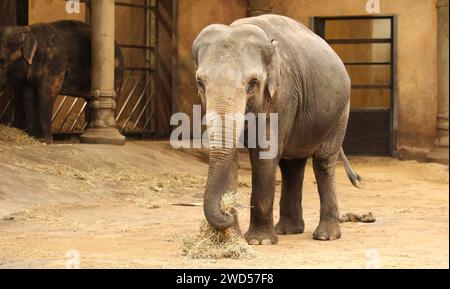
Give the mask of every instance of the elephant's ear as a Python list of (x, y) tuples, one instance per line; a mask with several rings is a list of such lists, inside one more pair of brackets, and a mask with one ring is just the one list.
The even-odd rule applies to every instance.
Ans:
[(271, 40), (271, 45), (273, 50), (272, 54), (270, 58), (270, 62), (268, 65), (268, 74), (267, 87), (267, 91), (271, 98), (275, 97), (277, 94), (279, 88), (281, 77), (281, 64), (280, 57), (278, 53), (278, 48), (277, 50), (278, 43), (275, 39)]
[(194, 68), (195, 72), (198, 68), (198, 47), (194, 42), (194, 45), (192, 47), (192, 52), (193, 58)]
[(34, 57), (36, 53), (38, 44), (35, 38), (31, 33), (27, 33), (27, 35), (25, 35), (23, 44), (22, 49), (22, 53), (23, 57), (27, 63), (28, 65), (32, 65)]
[(225, 25), (219, 24), (211, 24), (203, 29), (198, 35), (194, 41), (192, 46), (192, 50), (194, 62), (195, 67), (197, 68), (199, 63), (199, 50), (208, 46), (213, 43), (214, 43), (216, 37), (220, 37), (221, 32), (226, 31), (230, 28), (229, 27)]
[(198, 64), (199, 50), (201, 45), (202, 39), (202, 33), (200, 33), (194, 41), (192, 47), (192, 54), (194, 63), (194, 67), (196, 71), (198, 68)]

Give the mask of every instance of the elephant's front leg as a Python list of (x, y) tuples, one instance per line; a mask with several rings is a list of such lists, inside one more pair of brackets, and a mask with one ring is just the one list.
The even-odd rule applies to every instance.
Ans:
[(47, 98), (44, 93), (40, 93), (39, 98), (39, 118), (40, 136), (44, 142), (45, 141), (48, 144), (52, 143), (53, 139), (52, 128), (52, 124), (51, 120), (52, 118), (52, 114), (53, 102), (49, 96), (47, 100)]
[(313, 234), (313, 238), (317, 240), (332, 240), (339, 239), (341, 235), (339, 224), (339, 215), (337, 199), (335, 189), (336, 188), (335, 181), (335, 169), (337, 157), (334, 156), (326, 159), (314, 158), (313, 162), (313, 166), (320, 198), (320, 222), (317, 228)]
[(42, 82), (38, 90), (38, 95), (39, 121), (39, 125), (41, 132), (41, 137), (47, 144), (52, 143), (53, 139), (52, 128), (52, 121), (53, 106), (54, 102), (60, 91), (62, 87), (64, 79), (64, 73), (62, 73), (55, 77), (45, 77), (48, 81)]
[(268, 245), (277, 243), (278, 239), (275, 233), (273, 217), (273, 208), (275, 189), (275, 181), (278, 159), (269, 160), (267, 159), (260, 159), (258, 150), (254, 149), (250, 151), (250, 155), (252, 167), (252, 183), (251, 206), (250, 226), (248, 232), (244, 235), (249, 244), (254, 245)]
[(34, 88), (28, 85), (24, 84), (23, 83), (22, 91), (22, 95), (24, 104), (26, 124), (26, 128), (25, 130), (30, 134), (34, 136), (38, 136), (38, 122), (37, 118), (35, 92)]

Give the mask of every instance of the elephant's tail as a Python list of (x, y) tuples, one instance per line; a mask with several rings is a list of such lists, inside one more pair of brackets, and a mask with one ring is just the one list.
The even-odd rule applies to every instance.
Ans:
[(341, 148), (340, 152), (340, 156), (344, 163), (344, 165), (348, 178), (353, 185), (354, 186), (358, 188), (360, 188), (360, 183), (362, 182), (362, 178), (355, 172), (351, 166), (349, 161), (346, 156), (343, 149)]

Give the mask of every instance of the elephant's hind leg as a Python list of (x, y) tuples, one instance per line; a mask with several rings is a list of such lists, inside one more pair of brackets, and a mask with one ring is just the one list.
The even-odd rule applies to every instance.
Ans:
[(299, 234), (304, 232), (304, 221), (302, 215), (302, 189), (304, 176), (304, 172), (307, 159), (296, 159), (290, 160), (282, 159), (279, 164), (282, 176), (282, 189), (280, 203), (280, 219), (275, 227), (276, 233), (280, 235), (291, 234)]
[(337, 157), (331, 157), (326, 159), (322, 159), (314, 157), (313, 164), (320, 200), (320, 222), (312, 237), (317, 240), (332, 240), (339, 239), (341, 235), (339, 224), (339, 214), (336, 194), (335, 187), (336, 189), (335, 180), (335, 166)]
[(339, 224), (339, 215), (337, 198), (336, 193), (336, 189), (335, 168), (342, 146), (347, 126), (349, 109), (349, 104), (334, 128), (329, 134), (318, 150), (313, 156), (313, 166), (320, 199), (320, 221), (318, 226), (313, 234), (313, 238), (317, 240), (332, 240), (339, 239), (341, 235)]

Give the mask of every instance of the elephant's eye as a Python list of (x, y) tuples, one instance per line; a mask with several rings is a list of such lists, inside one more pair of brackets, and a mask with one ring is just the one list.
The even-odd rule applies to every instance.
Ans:
[(204, 92), (206, 89), (204, 82), (200, 79), (197, 80), (197, 85), (199, 89), (200, 90)]
[(256, 91), (259, 85), (259, 81), (256, 79), (252, 79), (254, 80), (251, 80), (248, 84), (246, 89), (248, 94), (254, 94)]

